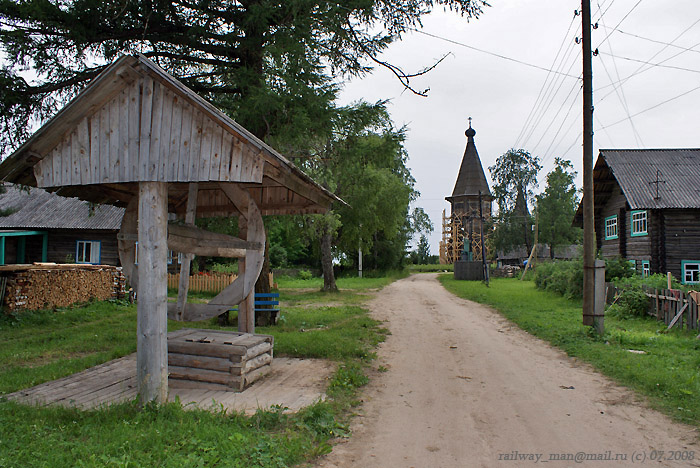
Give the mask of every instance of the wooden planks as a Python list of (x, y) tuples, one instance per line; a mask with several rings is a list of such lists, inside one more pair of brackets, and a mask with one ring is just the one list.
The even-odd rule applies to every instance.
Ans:
[(205, 383), (226, 386), (236, 391), (240, 391), (255, 380), (264, 370), (263, 368), (271, 364), (273, 357), (273, 338), (268, 335), (257, 335), (217, 330), (205, 330), (192, 329), (178, 331), (176, 335), (169, 336), (168, 345), (168, 360), (170, 379)]

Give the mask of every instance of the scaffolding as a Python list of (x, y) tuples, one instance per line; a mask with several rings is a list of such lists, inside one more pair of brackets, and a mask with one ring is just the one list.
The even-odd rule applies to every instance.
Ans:
[[(482, 261), (482, 256), (485, 250), (488, 258), (488, 245), (483, 249), (481, 231), (483, 223), (475, 212), (469, 214), (462, 212), (452, 213), (449, 217), (443, 209), (442, 216), (442, 237), (439, 248), (439, 258), (440, 264), (453, 264), (456, 260), (460, 259), (463, 253), (472, 261)], [(485, 229), (483, 235), (484, 242), (488, 236), (488, 230)], [(468, 244), (465, 250), (465, 240)]]

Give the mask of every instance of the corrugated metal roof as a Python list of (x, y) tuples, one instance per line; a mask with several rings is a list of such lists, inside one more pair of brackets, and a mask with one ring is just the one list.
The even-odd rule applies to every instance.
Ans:
[(22, 189), (18, 186), (10, 184), (5, 184), (6, 192), (0, 195), (0, 210), (18, 210), (8, 216), (0, 217), (0, 229), (70, 229), (93, 230), (120, 230), (124, 209), (109, 205), (96, 205), (90, 214), (90, 203), (73, 198), (62, 197), (38, 188), (30, 188)]
[(606, 162), (626, 197), (631, 209), (700, 208), (700, 149), (660, 149), (614, 150), (600, 149), (600, 155)]

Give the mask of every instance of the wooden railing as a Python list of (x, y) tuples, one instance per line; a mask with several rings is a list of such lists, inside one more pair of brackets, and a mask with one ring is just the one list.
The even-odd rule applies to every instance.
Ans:
[[(694, 291), (689, 292), (673, 289), (657, 289), (649, 287), (642, 287), (649, 300), (648, 314), (664, 322), (670, 329), (675, 326), (683, 329), (684, 323), (686, 328), (691, 329), (699, 329), (698, 319), (700, 318), (699, 313), (700, 292)], [(607, 296), (610, 302), (614, 302), (621, 291), (611, 283), (605, 283), (608, 290)]]

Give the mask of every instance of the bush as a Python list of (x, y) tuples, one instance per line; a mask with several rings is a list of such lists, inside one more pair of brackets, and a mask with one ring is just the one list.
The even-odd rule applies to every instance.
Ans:
[(649, 299), (645, 294), (640, 284), (634, 287), (629, 287), (621, 291), (620, 295), (615, 304), (611, 305), (608, 311), (609, 314), (623, 318), (638, 316), (646, 316), (649, 308)]
[(312, 279), (313, 276), (312, 273), (308, 270), (303, 269), (299, 271), (297, 277), (302, 280), (308, 280)]
[(626, 259), (619, 256), (612, 259), (605, 259), (605, 278), (606, 282), (611, 282), (616, 279), (635, 277), (636, 271)]
[(582, 296), (583, 278), (583, 264), (581, 259), (567, 261), (559, 261), (548, 263), (543, 263), (537, 266), (535, 273), (535, 283), (537, 288), (555, 292), (569, 298), (579, 298)]

